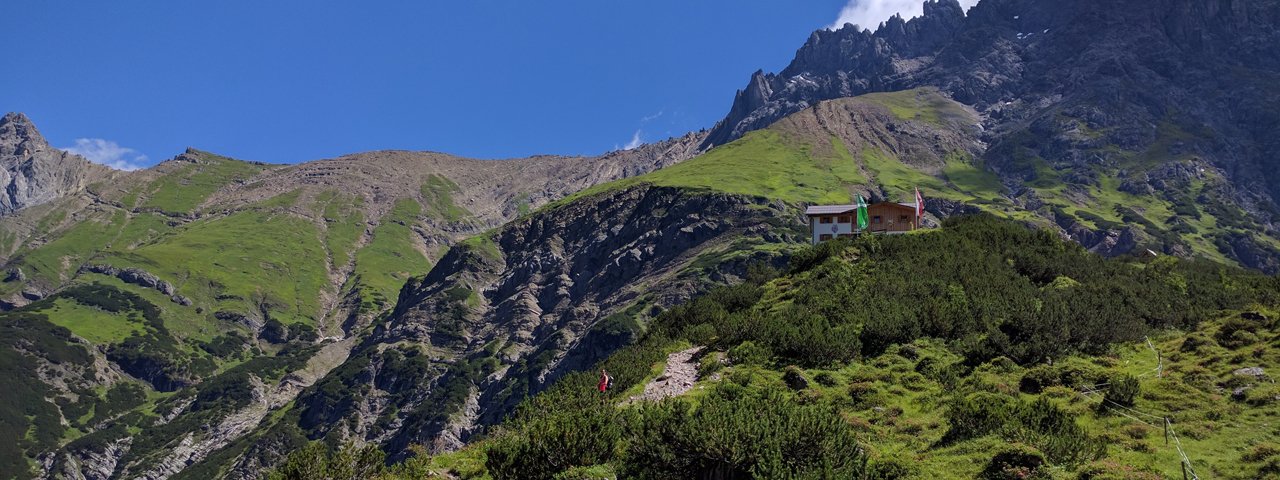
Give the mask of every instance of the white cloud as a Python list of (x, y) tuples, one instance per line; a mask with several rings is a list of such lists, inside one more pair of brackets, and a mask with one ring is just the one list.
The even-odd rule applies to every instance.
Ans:
[(632, 139), (624, 146), (623, 145), (622, 150), (630, 150), (636, 148), (640, 146), (644, 143), (641, 137), (642, 132), (638, 129), (633, 135)]
[(666, 110), (661, 110), (654, 114), (645, 116), (640, 119), (641, 123), (646, 123), (657, 119), (663, 116)]
[(147, 156), (133, 149), (120, 146), (115, 141), (93, 138), (81, 138), (76, 140), (74, 146), (62, 148), (67, 152), (82, 156), (93, 162), (105, 165), (115, 169), (129, 171), (141, 169), (148, 160)]
[[(849, 23), (857, 25), (863, 29), (875, 30), (881, 23), (887, 20), (895, 14), (899, 14), (905, 19), (913, 18), (923, 14), (923, 4), (926, 0), (851, 0), (842, 8), (836, 21), (826, 29), (833, 30), (841, 28), (844, 24)], [(960, 4), (966, 11), (978, 2), (978, 0), (960, 0)]]

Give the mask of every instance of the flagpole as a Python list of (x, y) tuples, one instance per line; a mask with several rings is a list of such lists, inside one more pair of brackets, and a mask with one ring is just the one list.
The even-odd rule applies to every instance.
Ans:
[(924, 212), (924, 201), (919, 189), (917, 185), (915, 188), (916, 214), (916, 219), (914, 228), (919, 228)]

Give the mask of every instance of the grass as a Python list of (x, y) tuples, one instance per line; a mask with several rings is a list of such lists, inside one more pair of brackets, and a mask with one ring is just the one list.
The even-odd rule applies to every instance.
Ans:
[[(932, 175), (876, 148), (865, 148), (852, 153), (844, 142), (834, 136), (820, 141), (776, 128), (750, 132), (740, 139), (712, 150), (699, 157), (645, 175), (593, 187), (552, 204), (549, 208), (555, 208), (582, 197), (643, 183), (662, 186), (714, 191), (775, 199), (793, 203), (842, 204), (852, 202), (851, 190), (881, 186), (893, 199), (910, 200), (918, 186), (925, 195), (963, 201), (981, 199), (990, 202), (999, 199), (1004, 190), (996, 175), (965, 155), (957, 152), (947, 156), (941, 177)], [(858, 98), (886, 107), (901, 119), (927, 122), (940, 125), (967, 117), (962, 106), (926, 90), (908, 91), (866, 95)]]
[(325, 253), (311, 222), (297, 216), (245, 210), (229, 216), (194, 222), (180, 228), (162, 242), (146, 245), (130, 251), (109, 253), (103, 262), (121, 267), (139, 267), (173, 283), (181, 294), (197, 300), (199, 304), (243, 312), (268, 308), (277, 319), (286, 324), (300, 321), (312, 325), (320, 312), (317, 294), (328, 287)]
[[(1189, 246), (1195, 255), (1222, 263), (1233, 263), (1218, 250), (1210, 233), (1222, 230), (1216, 217), (1200, 208), (1199, 217), (1177, 214), (1174, 203), (1168, 199), (1182, 192), (1164, 192), (1164, 197), (1153, 195), (1137, 195), (1119, 190), (1122, 180), (1110, 171), (1098, 171), (1098, 186), (1088, 186), (1086, 190), (1092, 201), (1087, 204), (1079, 204), (1066, 199), (1064, 195), (1043, 196), (1047, 203), (1065, 207), (1086, 225), (1096, 229), (1102, 226), (1090, 219), (1097, 218), (1122, 226), (1133, 226), (1138, 224), (1125, 221), (1117, 208), (1128, 208), (1139, 214), (1149, 224), (1143, 229), (1152, 235), (1171, 230), (1174, 226), (1173, 220), (1188, 223), (1197, 233), (1182, 233), (1177, 236)], [(1204, 191), (1204, 180), (1192, 182), (1188, 188), (1187, 197), (1196, 204)]]
[(316, 196), (317, 209), (323, 212), (323, 218), (326, 226), (324, 234), (324, 243), (333, 259), (334, 265), (339, 267), (347, 265), (351, 261), (356, 246), (364, 232), (363, 213), (359, 210), (363, 202), (361, 198), (344, 195), (334, 191), (326, 191)]
[(432, 262), (421, 253), (414, 245), (418, 236), (410, 227), (415, 224), (422, 210), (418, 202), (411, 199), (402, 199), (396, 202), (392, 211), (385, 215), (373, 233), (370, 243), (356, 253), (357, 271), (361, 283), (370, 289), (373, 296), (380, 297), (383, 303), (393, 301), (401, 287), (411, 276), (423, 274), (430, 269)]
[(946, 161), (943, 172), (948, 182), (962, 192), (977, 198), (994, 201), (999, 198), (1006, 190), (998, 177), (992, 172), (986, 169), (967, 154), (959, 152), (954, 152), (946, 156)]
[(453, 195), (462, 192), (457, 184), (443, 176), (433, 174), (427, 176), (426, 181), (420, 188), (421, 197), (425, 212), (429, 216), (451, 222), (456, 222), (471, 217), (471, 213), (464, 208), (456, 205)]
[(169, 219), (159, 214), (146, 212), (131, 215), (123, 226), (114, 240), (108, 246), (115, 249), (130, 249), (142, 244), (153, 242), (173, 231), (174, 227), (169, 224)]
[[(1032, 211), (1010, 196), (999, 176), (980, 161), (959, 150), (946, 155), (940, 169), (915, 166), (916, 159), (898, 158), (872, 145), (851, 153), (845, 143), (835, 138), (820, 140), (772, 126), (710, 151), (701, 156), (646, 175), (595, 186), (544, 207), (552, 210), (586, 196), (643, 184), (713, 191), (773, 199), (796, 204), (839, 204), (851, 202), (851, 192), (880, 189), (889, 200), (911, 201), (917, 186), (926, 198), (940, 198), (968, 204), (995, 215), (1056, 229), (1049, 215), (1055, 209), (1074, 213), (1083, 224), (1093, 229), (1137, 226), (1148, 234), (1139, 238), (1139, 248), (1188, 248), (1195, 255), (1217, 261), (1231, 263), (1215, 243), (1221, 224), (1203, 205), (1198, 218), (1179, 214), (1172, 198), (1199, 199), (1206, 188), (1204, 179), (1193, 181), (1187, 192), (1158, 192), (1152, 195), (1137, 195), (1121, 191), (1120, 167), (1084, 167), (1097, 184), (1079, 184), (1068, 188), (1064, 175), (1037, 154), (1044, 141), (1027, 132), (1012, 135), (991, 151), (1008, 160), (1008, 169), (1021, 176), (1045, 207)], [(864, 95), (859, 99), (888, 108), (897, 118), (946, 126), (968, 117), (961, 106), (925, 89)], [(1176, 144), (1203, 138), (1203, 132), (1165, 120), (1158, 128), (1158, 141), (1143, 155), (1167, 161)], [(1121, 164), (1139, 172), (1152, 162), (1139, 159), (1136, 153), (1119, 151)], [(1137, 216), (1123, 217), (1119, 209), (1131, 209)], [(1278, 244), (1272, 238), (1262, 240), (1263, 244)], [(1176, 222), (1188, 224), (1175, 230)]]
[[(200, 153), (201, 163), (180, 165), (153, 182), (129, 192), (126, 204), (139, 206), (137, 213), (122, 209), (101, 211), (84, 220), (64, 227), (67, 213), (56, 210), (39, 220), (40, 228), (49, 230), (46, 244), (12, 255), (13, 263), (35, 282), (52, 287), (97, 282), (139, 295), (160, 309), (166, 343), (176, 348), (174, 356), (200, 364), (201, 376), (222, 372), (251, 361), (245, 358), (215, 359), (199, 347), (233, 329), (251, 335), (245, 326), (214, 318), (215, 311), (231, 311), (257, 316), (262, 309), (286, 325), (297, 322), (314, 325), (321, 312), (322, 293), (333, 288), (329, 279), (330, 267), (340, 268), (355, 261), (361, 285), (388, 306), (407, 278), (426, 272), (432, 264), (415, 245), (423, 207), (412, 199), (401, 199), (381, 221), (367, 247), (358, 249), (366, 227), (361, 196), (332, 191), (311, 195), (299, 188), (236, 211), (183, 220), (172, 216), (194, 212), (216, 191), (229, 183), (246, 180), (267, 167)], [(146, 332), (137, 312), (111, 313), (67, 299), (55, 299), (39, 311), (52, 323), (101, 348), (121, 342), (135, 333)], [(183, 306), (155, 289), (129, 284), (115, 277), (76, 271), (84, 262), (143, 269), (176, 286), (178, 294), (193, 300), (195, 305)], [(442, 178), (432, 178), (421, 192), (431, 203), (428, 214), (459, 221), (471, 215), (453, 203), (458, 186)], [(167, 397), (149, 389), (150, 402), (134, 411), (145, 412)], [(0, 232), (0, 242), (7, 248), (19, 248), (12, 232)], [(74, 440), (84, 431), (61, 429), (59, 444)], [(301, 207), (323, 216), (324, 224), (294, 213)], [(22, 288), (22, 282), (8, 282), (0, 289)], [(472, 291), (466, 300), (470, 305), (481, 301)], [(23, 426), (45, 419), (27, 418)], [(27, 429), (44, 438), (45, 430)], [(143, 432), (137, 426), (129, 425), (131, 433)]]
[(877, 149), (866, 149), (861, 152), (861, 158), (867, 169), (872, 172), (876, 183), (884, 187), (890, 198), (896, 197), (904, 201), (914, 201), (914, 189), (920, 187), (926, 195), (958, 199), (969, 198), (946, 185), (943, 180), (920, 171)]
[[(1280, 313), (1273, 307), (1234, 303), (1239, 310), (1218, 311), (1214, 303), (1204, 305), (1205, 315), (1171, 321), (1193, 331), (1131, 330), (1115, 344), (1091, 343), (1089, 347), (1028, 354), (1013, 349), (985, 351), (975, 358), (968, 342), (1010, 323), (944, 339), (926, 338), (861, 353), (868, 356), (809, 361), (777, 349), (776, 362), (762, 361), (762, 365), (733, 365), (697, 382), (687, 397), (695, 408), (718, 383), (774, 385), (796, 403), (836, 409), (871, 453), (873, 468), (905, 467), (910, 475), (871, 478), (977, 478), (996, 455), (1018, 440), (1051, 454), (1051, 476), (1026, 478), (1171, 478), (1181, 471), (1178, 453), (1163, 442), (1163, 429), (1147, 425), (1152, 417), (1171, 419), (1201, 478), (1271, 478), (1280, 464), (1280, 432), (1271, 425), (1280, 413), (1280, 389), (1268, 378), (1246, 378), (1234, 372), (1244, 367), (1280, 368)], [(859, 293), (831, 288), (856, 282), (837, 276), (874, 251), (895, 251), (894, 242), (875, 241), (862, 253), (832, 254), (831, 264), (774, 279), (760, 287), (737, 287), (708, 294), (726, 300), (717, 305), (690, 305), (656, 321), (652, 332), (686, 332), (673, 338), (700, 338), (699, 344), (741, 352), (736, 345), (757, 319), (794, 299), (822, 298), (824, 292), (851, 299)], [(660, 333), (602, 363), (628, 379), (615, 397), (619, 408), (637, 408), (625, 400), (644, 388), (635, 378), (657, 379), (666, 353), (684, 346)], [(1000, 400), (1034, 407), (1034, 411), (1054, 413), (1038, 425), (1025, 416), (991, 430), (953, 422), (956, 396), (991, 395)], [(1116, 270), (1181, 288), (1142, 297), (1174, 300), (1185, 292), (1230, 281), (1231, 274), (1204, 264), (1167, 277), (1158, 272), (1182, 262), (1165, 257)], [(578, 400), (590, 400), (590, 372), (562, 380), (544, 394), (546, 410), (529, 410), (527, 414), (551, 419), (566, 411), (571, 426)], [(830, 331), (846, 304), (807, 301), (796, 316), (779, 322), (777, 334), (801, 337), (805, 316), (827, 317), (809, 328), (817, 335)], [(1099, 407), (1107, 385), (1125, 376), (1137, 377), (1139, 393), (1127, 395), (1142, 414), (1125, 415)], [(1073, 248), (1040, 231), (1032, 235), (1054, 245), (1026, 257), (1010, 251), (992, 256), (992, 265), (1049, 262), (1062, 247)], [(1049, 285), (1030, 285), (1034, 292), (1056, 289), (1130, 289), (1128, 283), (1101, 286), (1082, 269), (1075, 281), (1060, 275)], [(941, 241), (949, 230), (936, 230), (916, 235), (941, 257), (970, 258), (953, 243)], [(1251, 295), (1245, 287), (1218, 293), (1275, 303), (1273, 279), (1243, 274), (1260, 282)], [(987, 294), (956, 285), (920, 289), (921, 296), (959, 295), (975, 299)], [(1094, 304), (1100, 316), (1123, 316), (1143, 307), (1127, 301), (1110, 305)], [(873, 287), (901, 293), (911, 290), (874, 276), (884, 265), (863, 264)], [(996, 229), (984, 228), (976, 249), (1000, 248)], [(784, 372), (796, 372), (790, 361), (809, 366), (799, 370), (806, 381), (783, 386)], [(1076, 250), (1077, 258), (1058, 258), (1059, 267), (1079, 268), (1088, 255)], [(987, 285), (1012, 296), (1007, 278)], [(1085, 429), (1086, 435), (1055, 427), (1065, 421)], [(624, 452), (636, 445), (625, 437), (615, 448)], [(1004, 240), (1010, 245), (1025, 245), (1030, 236)], [(1242, 399), (1230, 399), (1236, 387), (1248, 387)], [(1147, 476), (1121, 476), (1126, 465)], [(1125, 329), (1116, 324), (1098, 327), (1100, 332)], [(1142, 332), (1152, 335), (1153, 349), (1142, 340)], [(1058, 307), (1035, 301), (1036, 311)], [(730, 304), (741, 318), (725, 317)], [(701, 329), (716, 320), (725, 328)], [(965, 316), (941, 314), (941, 322)], [(904, 258), (923, 253), (897, 250)], [(1049, 334), (1041, 338), (1056, 343), (1059, 335)], [(807, 347), (800, 342), (785, 349)], [(593, 456), (580, 465), (598, 462)], [(636, 417), (620, 415), (627, 423)], [(507, 427), (519, 428), (519, 419)]]
[(142, 332), (143, 319), (135, 312), (124, 314), (108, 312), (95, 307), (86, 306), (66, 298), (55, 300), (53, 307), (39, 312), (46, 314), (52, 323), (70, 329), (73, 334), (99, 345), (105, 345), (122, 341), (135, 332)]
[[(210, 341), (219, 334), (235, 327), (226, 324), (213, 318), (208, 312), (196, 313), (196, 306), (185, 307), (172, 302), (169, 297), (153, 289), (127, 283), (116, 277), (93, 273), (85, 273), (76, 278), (76, 283), (99, 283), (138, 295), (159, 308), (166, 328), (177, 338), (204, 341)], [(181, 342), (179, 346), (190, 351), (187, 344)]]
[(1145, 169), (1155, 168), (1167, 163), (1172, 160), (1185, 160), (1195, 156), (1189, 151), (1185, 151), (1175, 154), (1174, 147), (1180, 144), (1191, 143), (1202, 139), (1212, 141), (1212, 131), (1203, 126), (1185, 127), (1174, 121), (1174, 117), (1170, 115), (1163, 119), (1157, 126), (1155, 141), (1144, 151), (1132, 156), (1132, 163)]
[(488, 480), (492, 478), (488, 473), (484, 465), (486, 460), (485, 449), (473, 447), (432, 457), (429, 464), (432, 471), (448, 474), (463, 480)]
[(831, 157), (815, 159), (808, 154), (813, 147), (774, 130), (762, 130), (749, 133), (741, 139), (712, 150), (701, 156), (645, 175), (593, 187), (554, 203), (552, 207), (566, 204), (577, 198), (644, 182), (658, 186), (690, 188), (777, 199), (790, 202), (849, 203), (851, 198), (846, 186), (863, 183), (865, 178), (854, 163), (840, 160), (849, 152)]
[(941, 95), (934, 88), (918, 88), (904, 91), (872, 93), (863, 95), (858, 98), (887, 107), (892, 114), (900, 120), (907, 121), (921, 121), (940, 126), (946, 126), (950, 123), (963, 120), (968, 117), (963, 107)]
[(270, 198), (254, 204), (252, 208), (263, 210), (285, 210), (296, 205), (297, 202), (302, 192), (302, 188), (298, 188), (291, 191)]
[(142, 208), (149, 208), (171, 213), (191, 213), (205, 201), (215, 191), (233, 182), (246, 180), (267, 169), (266, 166), (232, 159), (205, 152), (197, 152), (200, 162), (195, 164), (184, 165), (177, 170), (161, 177), (151, 184)]
[(528, 215), (532, 211), (529, 199), (529, 193), (520, 193), (515, 199), (518, 216), (522, 217)]
[[(1269, 427), (1280, 414), (1280, 400), (1267, 400), (1258, 406), (1227, 398), (1231, 392), (1221, 393), (1215, 383), (1232, 379), (1231, 371), (1248, 366), (1262, 366), (1267, 372), (1280, 371), (1280, 352), (1270, 347), (1280, 335), (1268, 329), (1255, 344), (1229, 349), (1211, 342), (1193, 353), (1180, 351), (1187, 337), (1213, 335), (1228, 318), (1207, 322), (1194, 332), (1167, 331), (1152, 339), (1163, 360), (1163, 376), (1152, 374), (1160, 363), (1155, 352), (1143, 342), (1116, 345), (1109, 354), (1098, 356), (1074, 356), (1054, 362), (1060, 367), (1090, 372), (1091, 377), (1104, 379), (1119, 375), (1142, 375), (1136, 411), (1172, 418), (1176, 434), (1200, 478), (1246, 479), (1267, 477), (1266, 468), (1280, 461), (1280, 430)], [(891, 463), (903, 465), (912, 473), (906, 478), (976, 478), (995, 453), (1008, 447), (1009, 442), (994, 435), (956, 442), (946, 442), (949, 387), (917, 371), (921, 359), (931, 358), (944, 365), (960, 361), (940, 340), (922, 339), (908, 345), (896, 346), (879, 356), (841, 367), (802, 369), (810, 387), (795, 393), (807, 402), (826, 401), (836, 406), (864, 441), (873, 465)], [(961, 380), (964, 386), (1030, 401), (1043, 396), (1076, 416), (1076, 422), (1110, 445), (1103, 459), (1076, 466), (1054, 465), (1051, 478), (1075, 478), (1083, 471), (1131, 472), (1134, 476), (1102, 476), (1096, 478), (1181, 478), (1180, 457), (1173, 446), (1164, 442), (1164, 430), (1157, 420), (1135, 414), (1125, 416), (1098, 409), (1102, 393), (1085, 394), (1080, 388), (1050, 387), (1039, 395), (1019, 392), (1019, 382), (1030, 368), (996, 360), (979, 366)], [(728, 366), (717, 373), (720, 380), (700, 379), (686, 397), (696, 405), (715, 384), (735, 375), (750, 375), (758, 382), (782, 384), (782, 366)], [(465, 478), (486, 478), (482, 468), (485, 442), (433, 459), (438, 465), (467, 465), (467, 469), (442, 468)], [(658, 377), (665, 366), (665, 360), (653, 364), (648, 381)], [(642, 390), (644, 381), (618, 397), (623, 399)], [(676, 351), (688, 345), (674, 342), (665, 351)], [(828, 378), (830, 385), (815, 381), (820, 377)], [(1252, 388), (1266, 388), (1263, 380)], [(859, 397), (850, 396), (856, 385)]]
[(61, 225), (66, 219), (67, 215), (67, 211), (64, 209), (57, 209), (47, 214), (38, 221), (35, 231), (38, 234), (45, 234), (54, 228)]
[(491, 260), (498, 260), (502, 258), (502, 254), (494, 239), (494, 232), (487, 232), (482, 234), (471, 237), (459, 242), (459, 245), (472, 250)]
[(844, 186), (861, 178), (852, 164), (836, 167), (833, 162), (815, 162), (800, 148), (779, 132), (764, 130), (751, 133), (739, 140), (711, 151), (694, 161), (681, 163), (641, 177), (646, 181), (658, 186), (681, 187), (714, 190), (738, 194), (774, 198), (792, 202), (849, 203), (850, 197)]
[(18, 240), (17, 236), (14, 232), (6, 231), (0, 231), (0, 254), (6, 254), (14, 249)]
[(141, 191), (144, 187), (136, 187), (127, 191), (120, 197), (119, 201), (125, 208), (130, 209), (136, 208)]
[(39, 279), (51, 284), (60, 284), (83, 262), (114, 239), (126, 220), (124, 212), (116, 212), (112, 215), (102, 214), (89, 218), (74, 225), (65, 230), (55, 239), (33, 250), (21, 253), (21, 267), (28, 276)]

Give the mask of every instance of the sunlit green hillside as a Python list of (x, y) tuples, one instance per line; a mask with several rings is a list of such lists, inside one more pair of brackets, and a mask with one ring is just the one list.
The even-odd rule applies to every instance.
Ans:
[[(598, 365), (615, 376), (615, 389), (602, 396), (595, 388), (595, 370), (570, 375), (530, 402), (488, 439), (453, 455), (412, 459), (387, 473), (389, 478), (409, 478), (427, 470), (466, 478), (716, 478), (716, 471), (731, 478), (796, 476), (893, 479), (922, 478), (1152, 479), (1180, 477), (1184, 461), (1201, 478), (1263, 479), (1280, 473), (1280, 437), (1269, 425), (1280, 412), (1280, 403), (1269, 372), (1280, 367), (1280, 285), (1275, 278), (1201, 261), (1103, 259), (1050, 235), (1010, 222), (978, 217), (950, 221), (942, 230), (916, 235), (833, 242), (799, 253), (776, 279), (762, 274), (746, 284), (721, 289), (662, 314), (638, 343)], [(661, 381), (668, 354), (698, 345), (698, 381), (687, 394), (654, 403), (632, 401), (646, 383)], [(322, 465), (325, 453), (307, 450), (291, 460)]]
[[(1043, 226), (1103, 231), (1133, 228), (1138, 251), (1148, 248), (1163, 253), (1199, 256), (1228, 263), (1229, 242), (1243, 235), (1280, 252), (1280, 241), (1257, 232), (1241, 209), (1224, 198), (1224, 179), (1202, 168), (1201, 178), (1148, 194), (1133, 194), (1122, 189), (1123, 175), (1135, 175), (1135, 169), (1155, 168), (1160, 162), (1189, 162), (1185, 155), (1169, 155), (1163, 146), (1185, 133), (1171, 124), (1164, 130), (1171, 138), (1144, 152), (1124, 152), (1122, 164), (1092, 169), (1093, 183), (1079, 183), (1065, 177), (1075, 170), (1058, 171), (1014, 142), (1001, 144), (979, 158), (971, 151), (977, 120), (962, 106), (927, 88), (827, 101), (689, 161), (642, 176), (598, 186), (556, 204), (561, 205), (575, 198), (638, 183), (712, 190), (777, 199), (798, 204), (847, 204), (855, 192), (892, 201), (912, 201), (915, 187), (927, 198), (944, 200), (994, 214)], [(1011, 158), (1012, 168), (1026, 170), (1024, 177), (1007, 186), (983, 158)], [(906, 125), (890, 132), (887, 124)]]

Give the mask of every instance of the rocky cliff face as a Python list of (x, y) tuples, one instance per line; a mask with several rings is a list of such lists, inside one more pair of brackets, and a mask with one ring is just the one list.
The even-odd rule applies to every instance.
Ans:
[[(748, 263), (778, 261), (777, 250), (751, 253), (750, 245), (801, 242), (796, 208), (749, 197), (639, 185), (595, 195), (515, 221), (493, 234), (470, 240), (450, 250), (425, 277), (412, 281), (402, 290), (396, 311), (352, 355), (351, 360), (299, 397), (292, 425), (276, 429), (241, 457), (234, 476), (256, 477), (254, 469), (288, 449), (287, 431), (295, 429), (309, 438), (339, 438), (379, 444), (397, 456), (411, 445), (425, 445), (436, 451), (453, 449), (505, 416), (523, 398), (542, 389), (567, 371), (584, 368), (628, 342), (638, 327), (630, 317), (645, 315), (649, 308), (677, 303), (715, 282), (728, 282), (745, 272)], [(732, 242), (745, 254), (727, 260), (716, 257)]]
[[(848, 24), (836, 31), (815, 31), (788, 67), (778, 74), (756, 73), (736, 98), (730, 113), (713, 129), (704, 146), (720, 145), (823, 100), (867, 93), (935, 86), (983, 115), (985, 159), (1017, 193), (1024, 206), (1037, 206), (1035, 184), (1053, 182), (1086, 191), (1116, 179), (1126, 193), (1159, 197), (1172, 196), (1243, 212), (1253, 233), (1269, 238), (1243, 241), (1218, 238), (1219, 252), (1251, 266), (1274, 272), (1279, 265), (1275, 242), (1280, 222), (1276, 200), (1280, 195), (1280, 143), (1272, 133), (1280, 124), (1280, 34), (1280, 2), (1269, 0), (1050, 1), (1046, 0), (983, 0), (966, 14), (955, 0), (928, 0), (922, 17), (907, 21), (893, 17), (872, 31)], [(1205, 178), (1204, 172), (1224, 179), (1207, 192), (1189, 186)]]
[(1029, 96), (1064, 102), (1077, 95), (1120, 100), (1116, 88), (1142, 94), (1110, 106), (1151, 102), (1151, 109), (1174, 106), (1191, 91), (1211, 92), (1211, 87), (1232, 83), (1259, 84), (1261, 79), (1249, 79), (1245, 71), (1274, 72), (1280, 69), (1280, 55), (1271, 47), (1280, 37), (1280, 8), (1275, 1), (1213, 0), (1104, 1), (1092, 0), (1068, 3), (1039, 0), (983, 0), (966, 14), (955, 0), (925, 0), (923, 16), (906, 21), (899, 17), (890, 18), (873, 31), (847, 24), (837, 31), (821, 30), (813, 33), (787, 68), (777, 74), (756, 73), (736, 98), (730, 114), (713, 129), (706, 142), (712, 146), (724, 143), (822, 100), (931, 85), (944, 89), (957, 100), (986, 111)]
[[(290, 166), (251, 164), (191, 150), (170, 161), (88, 190), (102, 168), (50, 149), (22, 116), (6, 116), (0, 134), (6, 192), (0, 212), (0, 311), (53, 295), (23, 312), (0, 312), (0, 327), (24, 334), (48, 330), (37, 352), (6, 346), (0, 355), (41, 375), (29, 395), (3, 405), (39, 405), (31, 427), (1, 431), (0, 460), (26, 466), (34, 454), (47, 477), (78, 472), (86, 478), (253, 478), (307, 439), (377, 443), (399, 457), (412, 443), (446, 451), (485, 431), (520, 401), (571, 370), (583, 368), (630, 340), (645, 317), (712, 284), (734, 281), (751, 261), (774, 261), (806, 236), (795, 205), (758, 198), (762, 183), (792, 187), (817, 176), (830, 181), (804, 202), (844, 189), (889, 200), (921, 184), (929, 187), (928, 211), (937, 217), (983, 210), (1051, 227), (1100, 253), (1115, 255), (1150, 248), (1169, 254), (1214, 256), (1271, 271), (1280, 269), (1277, 221), (1279, 73), (1276, 0), (1191, 0), (1115, 1), (985, 0), (966, 15), (954, 0), (928, 1), (921, 19), (891, 19), (874, 32), (852, 27), (815, 33), (781, 74), (756, 73), (716, 129), (600, 157), (539, 157), (491, 163), (426, 152), (380, 151)], [(543, 211), (539, 208), (586, 187), (667, 167), (768, 125), (770, 135), (714, 153), (703, 167), (667, 170), (664, 185), (636, 182), (606, 188)], [(58, 297), (70, 287), (92, 281), (153, 300), (120, 310), (118, 293)], [(758, 183), (730, 174), (690, 180), (716, 167), (765, 175), (815, 162), (824, 168)], [(53, 328), (59, 308), (78, 308), (115, 329)], [(182, 386), (138, 374), (129, 351), (148, 353), (146, 365), (182, 374)], [(65, 359), (41, 359), (71, 344)], [(72, 373), (46, 376), (54, 363)], [(41, 443), (8, 449), (31, 436)], [(145, 394), (183, 386), (167, 396)], [(230, 251), (261, 237), (272, 240)], [(869, 92), (895, 92), (829, 101)]]
[(0, 199), (0, 216), (28, 207), (43, 204), (81, 191), (91, 183), (109, 178), (114, 172), (111, 168), (92, 163), (79, 156), (51, 147), (27, 117), (19, 113), (9, 113), (0, 119), (0, 187), (4, 187)]
[[(117, 173), (49, 147), (24, 116), (6, 116), (0, 134), (0, 160), (16, 164), (5, 204), (19, 207), (0, 212), (0, 328), (48, 329), (55, 332), (39, 350), (85, 349), (92, 358), (77, 358), (76, 382), (36, 373), (46, 370), (22, 342), (0, 345), (0, 356), (20, 370), (12, 376), (32, 379), (32, 389), (0, 394), (1, 403), (20, 410), (33, 401), (38, 407), (25, 424), (0, 430), (0, 461), (23, 479), (38, 474), (51, 478), (164, 478), (208, 472), (192, 465), (229, 466), (227, 457), (210, 458), (211, 453), (252, 444), (248, 435), (277, 421), (270, 416), (346, 359), (358, 342), (352, 334), (384, 315), (407, 278), (423, 274), (457, 240), (494, 228), (583, 188), (669, 166), (696, 155), (705, 131), (598, 157), (539, 156), (505, 161), (482, 161), (429, 152), (379, 151), (289, 166), (240, 161), (192, 149), (149, 169)], [(70, 307), (87, 317), (84, 323), (66, 323), (58, 309)], [(26, 431), (35, 431), (40, 443), (18, 444)], [(39, 472), (21, 471), (33, 459)]]

